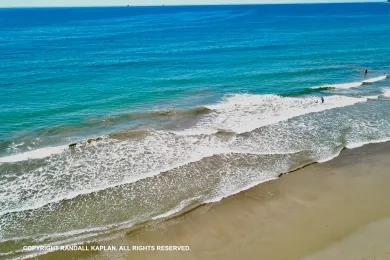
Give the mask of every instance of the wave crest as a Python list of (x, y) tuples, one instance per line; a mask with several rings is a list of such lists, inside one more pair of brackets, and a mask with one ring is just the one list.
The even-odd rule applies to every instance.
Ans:
[(386, 80), (388, 76), (386, 75), (382, 75), (384, 76), (380, 76), (363, 80), (363, 81), (354, 82), (344, 83), (332, 84), (328, 84), (321, 86), (313, 87), (310, 89), (319, 89), (323, 90), (332, 89), (347, 89), (356, 88), (362, 86), (366, 84), (370, 84), (381, 81)]
[(294, 97), (284, 97), (277, 95), (263, 95), (237, 94), (228, 96), (221, 102), (213, 105), (207, 106), (212, 112), (199, 120), (196, 125), (189, 129), (175, 132), (182, 135), (213, 134), (223, 130), (229, 132), (242, 133), (249, 132), (260, 127), (273, 124), (306, 114), (324, 111), (330, 109), (348, 106), (369, 100), (364, 97), (352, 97), (337, 95), (324, 97), (325, 101), (323, 104), (319, 96)]

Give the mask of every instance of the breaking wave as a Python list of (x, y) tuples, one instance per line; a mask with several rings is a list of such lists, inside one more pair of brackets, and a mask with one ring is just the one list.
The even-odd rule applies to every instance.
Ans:
[(313, 89), (347, 89), (356, 88), (362, 86), (366, 84), (371, 84), (377, 82), (382, 81), (387, 79), (388, 75), (382, 75), (384, 76), (380, 76), (363, 80), (364, 81), (352, 82), (347, 83), (329, 84), (321, 86), (313, 87), (311, 88)]

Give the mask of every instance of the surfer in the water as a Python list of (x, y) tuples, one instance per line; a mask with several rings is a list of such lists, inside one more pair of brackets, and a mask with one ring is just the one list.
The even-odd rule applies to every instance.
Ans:
[(324, 97), (321, 97), (321, 102), (324, 103), (325, 99), (324, 101)]
[(368, 69), (365, 69), (364, 76), (364, 78), (366, 78), (368, 73)]

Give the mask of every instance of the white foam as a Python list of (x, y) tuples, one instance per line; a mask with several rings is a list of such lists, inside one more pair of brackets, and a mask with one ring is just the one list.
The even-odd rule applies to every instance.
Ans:
[[(354, 104), (367, 101), (367, 98), (362, 98), (342, 96), (327, 96), (323, 105), (318, 97), (291, 98), (274, 95), (256, 95), (241, 94), (228, 97), (220, 103), (208, 107), (214, 111), (204, 116), (195, 127), (182, 131), (179, 135), (162, 131), (153, 131), (143, 139), (119, 141), (107, 139), (95, 145), (81, 145), (76, 147), (76, 153), (62, 153), (60, 158), (49, 159), (44, 167), (34, 170), (28, 174), (16, 176), (0, 193), (0, 199), (7, 202), (0, 214), (39, 208), (48, 204), (116, 186), (138, 181), (210, 156), (238, 151), (264, 154), (279, 153), (288, 153), (297, 149), (293, 147), (276, 144), (271, 140), (265, 144), (257, 141), (261, 146), (248, 142), (228, 143), (214, 136), (191, 135), (195, 133), (212, 133), (222, 129), (227, 129), (239, 133), (250, 131), (265, 125), (272, 124), (298, 116)], [(3, 157), (2, 161), (12, 162), (30, 158), (41, 158), (54, 153), (61, 153), (67, 146), (44, 148), (29, 152), (29, 154), (19, 154), (12, 157)], [(37, 192), (28, 199), (20, 201), (18, 193), (23, 193), (18, 187), (29, 187)], [(69, 176), (78, 181), (70, 183)], [(42, 185), (49, 188), (42, 190)]]
[(346, 147), (347, 148), (349, 149), (353, 149), (361, 147), (368, 144), (373, 144), (382, 143), (390, 141), (390, 138), (384, 138), (380, 139), (367, 141), (364, 141), (352, 143), (347, 144)]
[(368, 99), (364, 97), (352, 97), (336, 95), (324, 97), (325, 101), (323, 104), (319, 97), (284, 97), (276, 95), (261, 95), (237, 94), (226, 97), (221, 103), (208, 106), (213, 112), (202, 118), (193, 128), (184, 130), (177, 133), (187, 135), (216, 133), (220, 130), (224, 130), (239, 133), (249, 132), (260, 127), (273, 124), (299, 116), (311, 113), (319, 112), (331, 109), (353, 105), (362, 102), (366, 102)]
[(335, 89), (347, 89), (356, 88), (361, 86), (365, 84), (369, 84), (373, 83), (387, 79), (387, 75), (384, 75), (372, 78), (371, 78), (361, 81), (344, 83), (330, 84), (328, 84), (320, 86), (312, 87), (312, 89), (322, 89), (326, 88)]
[(386, 89), (382, 89), (383, 96), (386, 97), (390, 97), (390, 88), (384, 88)]
[(373, 95), (371, 96), (363, 96), (366, 98), (370, 100), (375, 100), (379, 99), (379, 95)]
[(376, 82), (385, 80), (387, 77), (387, 75), (383, 75), (381, 76), (380, 76), (364, 80), (363, 83), (363, 84), (367, 84), (374, 83)]
[[(69, 153), (63, 153), (61, 160), (67, 165), (63, 168), (58, 166), (58, 160), (48, 160), (48, 165), (37, 169), (25, 175), (21, 175), (16, 178), (0, 191), (0, 200), (11, 202), (9, 208), (5, 207), (0, 211), (0, 215), (7, 213), (25, 211), (40, 208), (46, 205), (68, 199), (124, 184), (133, 183), (139, 180), (157, 175), (161, 173), (202, 159), (206, 157), (226, 152), (225, 148), (220, 149), (215, 145), (211, 147), (207, 143), (201, 142), (194, 145), (197, 138), (188, 137), (178, 139), (172, 134), (161, 131), (157, 131), (148, 136), (142, 142), (138, 140), (124, 141), (118, 141), (107, 139), (99, 143), (99, 147), (83, 147), (83, 151), (79, 150), (73, 155)], [(46, 175), (44, 179), (46, 187), (51, 187), (51, 189), (41, 191), (27, 201), (19, 202), (18, 192), (24, 192), (17, 187), (42, 187), (42, 175)], [(77, 181), (71, 183), (71, 188), (65, 185), (68, 181), (69, 174)], [(110, 168), (104, 171), (100, 171), (109, 164)], [(14, 161), (18, 161), (20, 157), (15, 157)]]
[(68, 146), (64, 145), (61, 146), (49, 147), (47, 147), (41, 148), (21, 153), (11, 155), (3, 157), (0, 157), (0, 163), (15, 162), (27, 160), (32, 159), (39, 159), (47, 157), (51, 155), (62, 153)]
[[(227, 126), (240, 132), (270, 124), (271, 126), (243, 135), (233, 135), (223, 139), (218, 135), (179, 135), (162, 131), (150, 131), (150, 135), (140, 139), (118, 140), (106, 139), (93, 145), (80, 145), (75, 148), (75, 153), (65, 152), (47, 160), (47, 164), (38, 169), (31, 170), (26, 174), (15, 174), (5, 182), (0, 183), (0, 201), (4, 202), (3, 210), (0, 214), (42, 207), (51, 202), (56, 202), (123, 184), (134, 182), (204, 158), (218, 154), (242, 153), (244, 158), (248, 153), (268, 155), (302, 153), (304, 157), (306, 151), (310, 151), (310, 157), (312, 161), (324, 162), (337, 156), (339, 152), (333, 149), (334, 145), (339, 145), (341, 133), (337, 127), (345, 128), (344, 122), (353, 129), (353, 133), (361, 133), (364, 126), (358, 117), (349, 117), (349, 110), (345, 113), (332, 112), (296, 118), (292, 121), (279, 122), (294, 117), (367, 101), (369, 97), (326, 96), (323, 104), (318, 97), (283, 97), (275, 95), (235, 95), (226, 97), (221, 103), (209, 106), (213, 111), (203, 116), (202, 120), (189, 131), (197, 131), (201, 130), (214, 131), (223, 126)], [(210, 194), (202, 193), (201, 198), (185, 199), (165, 212), (156, 212), (148, 217), (155, 219), (166, 218), (186, 209), (195, 199), (199, 202), (213, 202), (247, 189), (260, 183), (277, 178), (278, 174), (288, 171), (291, 164), (288, 155), (284, 161), (272, 161), (270, 169), (266, 172), (263, 167), (250, 169), (251, 173), (240, 173), (230, 167), (231, 172)], [(344, 140), (351, 140), (351, 131), (349, 131)], [(351, 143), (346, 146), (350, 148), (360, 145)], [(384, 137), (386, 132), (379, 131), (382, 135), (378, 139)], [(335, 114), (339, 121), (333, 121)], [(356, 141), (363, 140), (359, 135)], [(378, 120), (372, 119), (375, 125)], [(29, 197), (23, 195), (29, 192)], [(278, 125), (271, 125), (279, 121)], [(371, 142), (381, 142), (385, 140), (374, 141)]]
[(317, 163), (324, 163), (332, 160), (339, 156), (342, 150), (343, 149), (339, 149), (336, 153), (332, 154), (331, 154), (328, 156), (321, 159), (317, 160)]
[(152, 217), (152, 220), (164, 219), (165, 218), (170, 217), (180, 212), (181, 212), (191, 204), (191, 202), (192, 202), (200, 198), (202, 196), (197, 196), (197, 197), (181, 201), (178, 205), (170, 210), (167, 211), (154, 217)]
[(260, 180), (250, 183), (247, 185), (234, 190), (228, 193), (223, 194), (213, 198), (207, 200), (203, 203), (209, 204), (210, 203), (215, 203), (220, 201), (223, 200), (223, 199), (250, 189), (260, 184), (264, 183), (278, 179), (278, 177), (272, 177)]
[(356, 88), (361, 86), (364, 84), (361, 82), (350, 82), (352, 83), (347, 83), (333, 84), (325, 85), (324, 87), (328, 88), (341, 89), (345, 89)]

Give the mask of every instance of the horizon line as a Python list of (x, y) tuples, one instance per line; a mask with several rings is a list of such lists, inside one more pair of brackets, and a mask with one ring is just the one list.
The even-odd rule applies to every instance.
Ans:
[(132, 4), (124, 5), (78, 5), (70, 6), (72, 5), (44, 6), (46, 5), (38, 6), (16, 6), (4, 7), (0, 6), (0, 9), (5, 9), (34, 8), (107, 8), (130, 7), (173, 7), (196, 6), (228, 6), (251, 5), (294, 5), (317, 4), (366, 4), (383, 3), (387, 3), (387, 0), (377, 1), (357, 1), (347, 2), (343, 1), (337, 2), (330, 2), (325, 0), (322, 2), (317, 2), (319, 1), (314, 2), (310, 1), (306, 2), (296, 2), (274, 3), (270, 2), (260, 3), (222, 3), (198, 4), (194, 3), (190, 4), (171, 4), (149, 5), (130, 5)]

